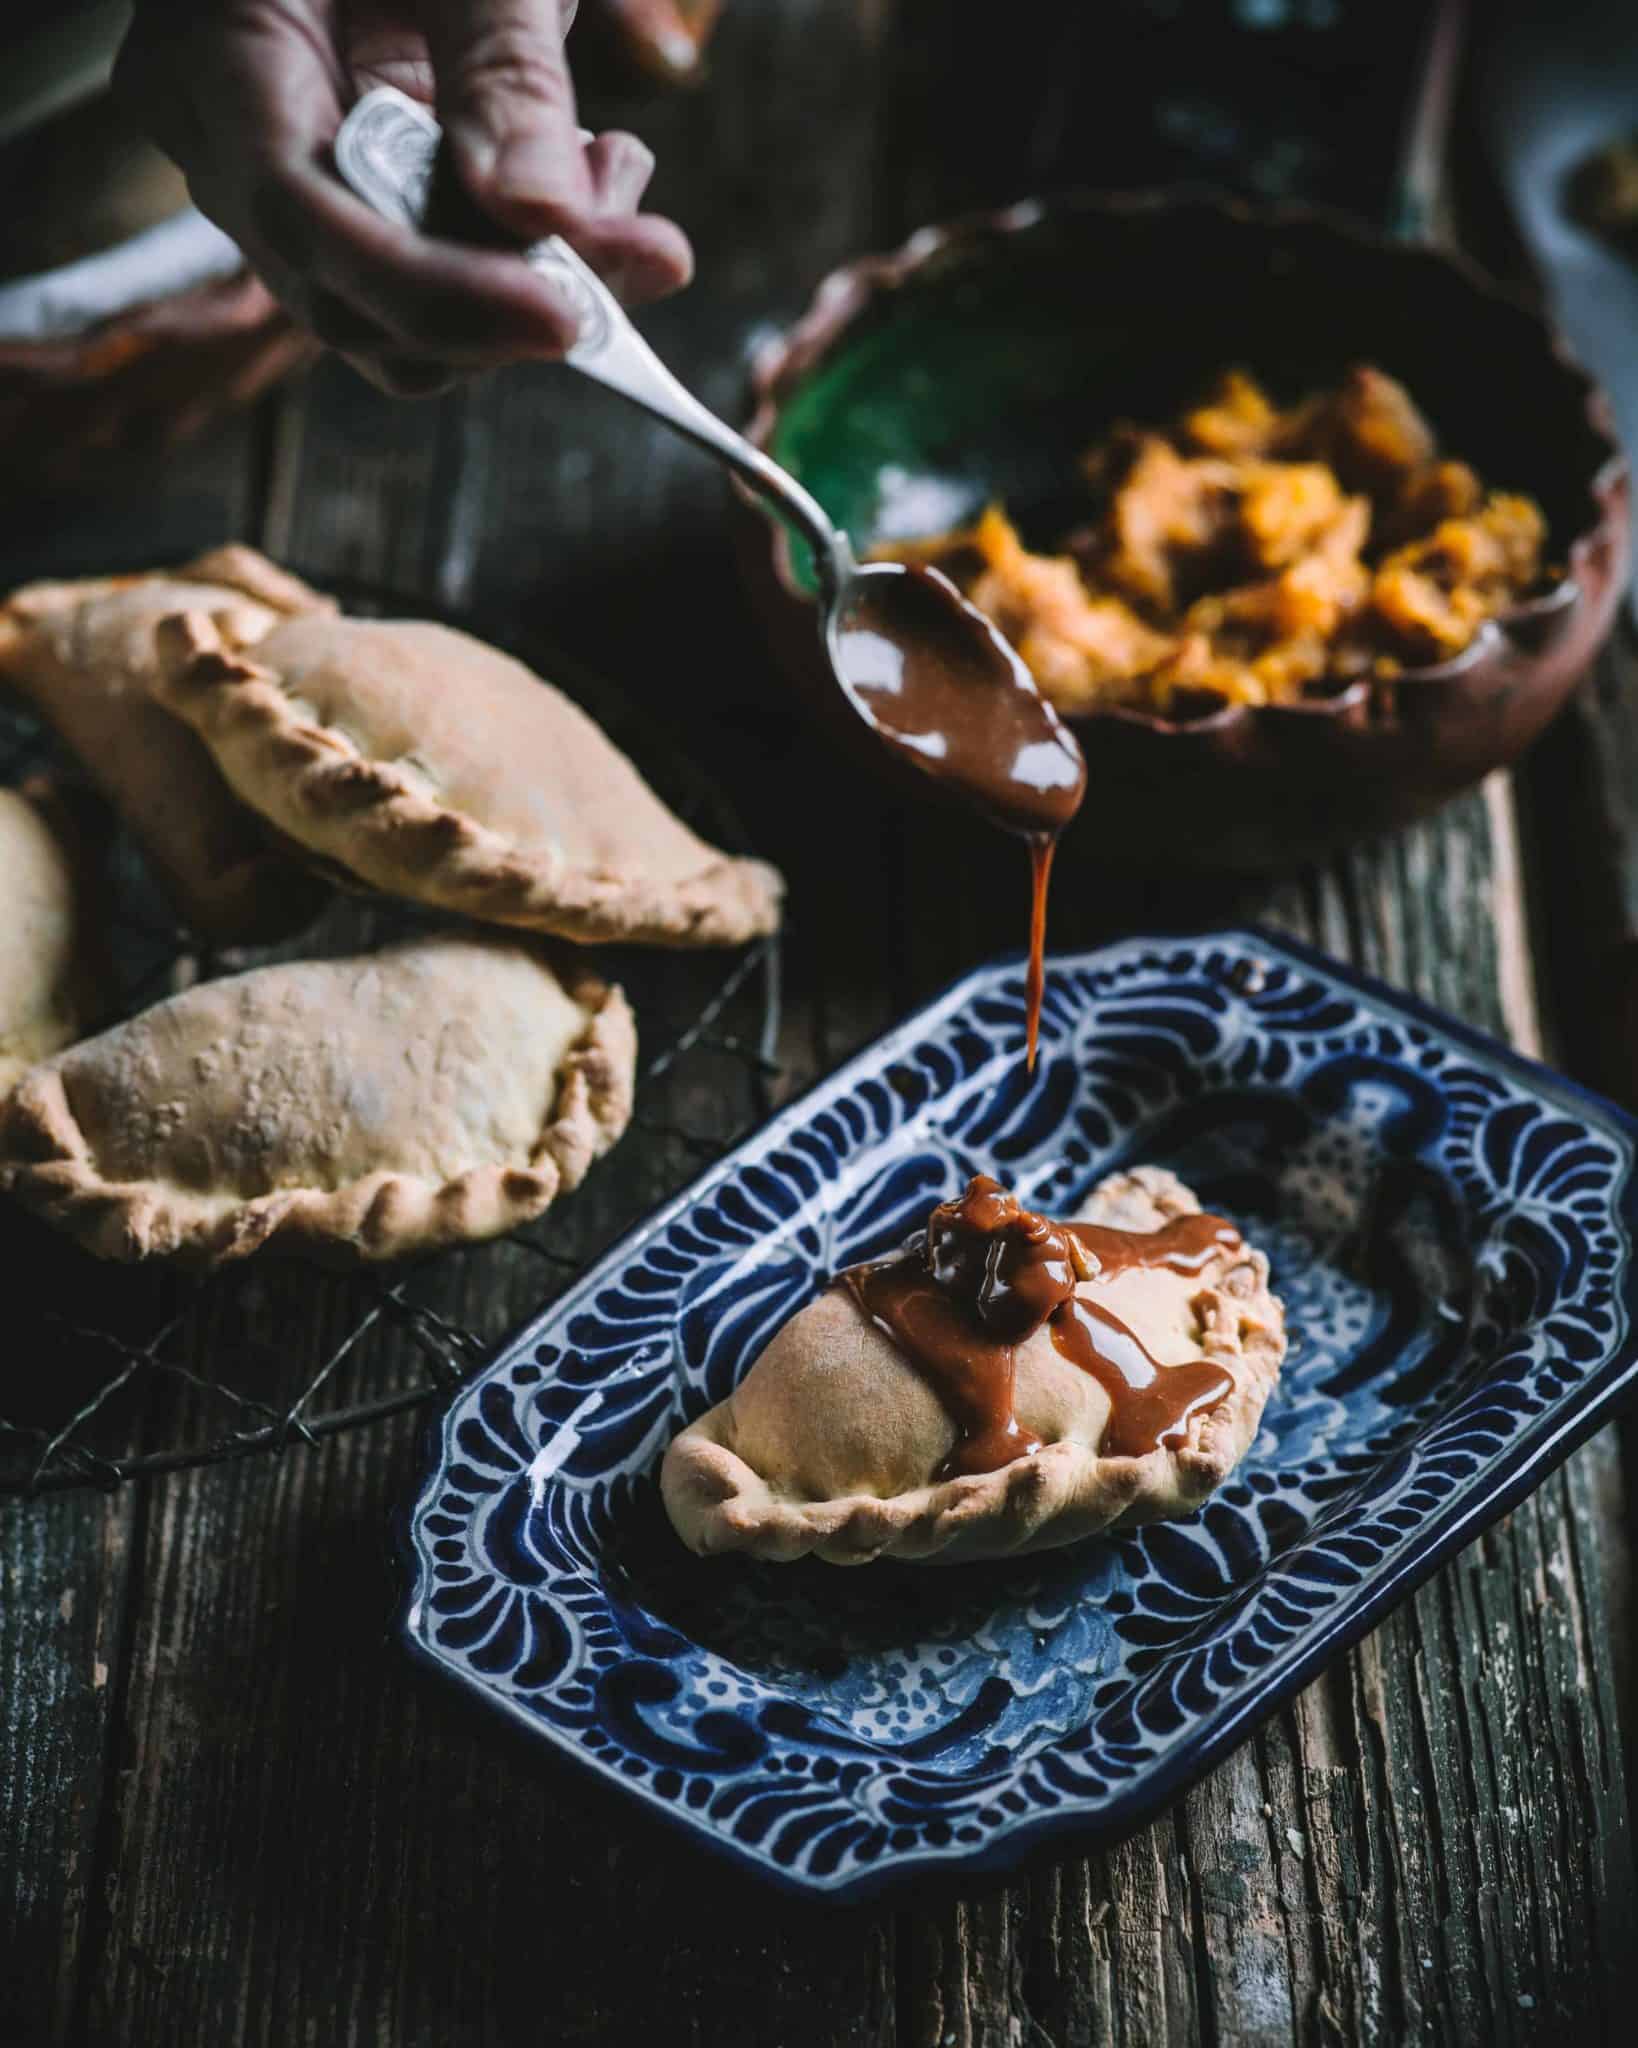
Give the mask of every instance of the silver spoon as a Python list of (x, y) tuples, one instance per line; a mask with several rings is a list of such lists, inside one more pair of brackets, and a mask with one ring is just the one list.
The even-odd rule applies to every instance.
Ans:
[[(570, 367), (614, 390), (713, 455), (790, 521), (812, 551), (819, 588), (820, 632), (837, 679), (854, 709), (903, 760), (962, 793), (1010, 827), (1034, 835), (1055, 831), (1078, 801), (1085, 774), (1078, 746), (995, 628), (941, 576), (895, 563), (860, 564), (847, 538), (801, 483), (702, 405), (659, 360), (605, 284), (562, 238), (552, 235), (520, 251), (523, 262), (552, 283), (578, 321), (578, 337), (563, 359)], [(336, 170), (355, 193), (383, 217), (417, 232), (425, 225), (443, 131), (426, 107), (391, 87), (377, 87), (353, 105), (335, 139)], [(932, 676), (927, 663), (929, 630), (963, 672), (952, 679)]]

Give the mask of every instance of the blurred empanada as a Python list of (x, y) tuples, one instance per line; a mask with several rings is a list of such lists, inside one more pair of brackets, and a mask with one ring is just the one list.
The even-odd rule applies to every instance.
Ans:
[(235, 798), (195, 735), (152, 700), (156, 627), (162, 618), (191, 606), (222, 614), (239, 644), (251, 644), (286, 616), (329, 611), (331, 603), (249, 548), (227, 545), (175, 571), (26, 585), (0, 605), (0, 673), (65, 740), (129, 826), (188, 924), (221, 943), (283, 936), (311, 918), (325, 892), (317, 879), (274, 849), (260, 820)]
[(90, 865), (78, 826), (51, 785), (39, 779), (22, 789), (0, 788), (0, 875), (4, 880), (7, 907), (0, 917), (0, 1100), (28, 1068), (95, 1028), (104, 997), (105, 974)]

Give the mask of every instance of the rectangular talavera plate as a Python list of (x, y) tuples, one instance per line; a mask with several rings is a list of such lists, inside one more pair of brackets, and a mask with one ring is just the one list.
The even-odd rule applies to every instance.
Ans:
[[(1619, 1112), (1463, 1028), (1280, 938), (1231, 931), (1187, 941), (1134, 941), (1052, 962), (1037, 1074), (1022, 1074), (1022, 978), (1015, 962), (976, 972), (810, 1092), (639, 1228), (525, 1331), (454, 1400), (407, 1533), (414, 1574), (405, 1631), (416, 1650), (556, 1747), (765, 1876), (818, 1893), (851, 1896), (932, 1864), (1003, 1864), (1057, 1829), (1123, 1829), (1174, 1795), (1475, 1533), (1510, 1507), (1599, 1423), (1633, 1379), (1633, 1124)], [(668, 1529), (654, 1475), (674, 1431), (729, 1391), (773, 1331), (842, 1265), (889, 1249), (975, 1170), (997, 1173), (1034, 1207), (1063, 1211), (1109, 1169), (1144, 1161), (1169, 1165), (1269, 1252), (1294, 1336), (1283, 1378), (1245, 1463), (1192, 1519), (1017, 1562), (943, 1569), (693, 1560)]]

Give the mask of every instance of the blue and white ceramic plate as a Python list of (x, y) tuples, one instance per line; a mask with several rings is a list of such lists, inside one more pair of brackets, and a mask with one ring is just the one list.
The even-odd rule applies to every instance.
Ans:
[[(1281, 939), (1234, 931), (1188, 942), (1132, 942), (1052, 962), (1038, 1068), (1024, 1078), (1022, 979), (1016, 963), (977, 972), (821, 1084), (630, 1235), (458, 1395), (412, 1521), (408, 1638), (421, 1653), (557, 1747), (766, 1876), (828, 1895), (855, 1894), (931, 1864), (1004, 1863), (1053, 1829), (1122, 1829), (1175, 1794), (1459, 1546), (1514, 1503), (1606, 1415), (1634, 1376), (1633, 1125), (1618, 1112), (1458, 1026)], [(1269, 1252), (1295, 1337), (1282, 1381), (1246, 1462), (1193, 1519), (1006, 1565), (836, 1567), (693, 1560), (669, 1531), (654, 1478), (670, 1436), (730, 1389), (777, 1326), (843, 1265), (885, 1251), (976, 1170), (998, 1173), (1036, 1208), (1065, 1209), (1111, 1168), (1147, 1161), (1170, 1165)]]

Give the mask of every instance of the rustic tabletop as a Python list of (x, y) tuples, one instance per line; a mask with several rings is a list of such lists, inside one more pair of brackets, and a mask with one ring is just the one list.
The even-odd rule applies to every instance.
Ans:
[[(1158, 1820), (1122, 1843), (1038, 1858), (1015, 1879), (932, 1885), (868, 1909), (835, 1910), (764, 1893), (469, 1706), (408, 1660), (392, 1627), (399, 1586), (385, 1531), (417, 1482), (423, 1417), (412, 1413), (314, 1444), (97, 1490), (0, 1501), (0, 2040), (182, 2043), (624, 2041), (773, 2044), (1607, 2039), (1638, 1942), (1624, 1763), (1628, 1546), (1619, 1445), (1607, 1431)], [(793, 880), (779, 1088), (797, 1089), (978, 958), (1017, 946), (1024, 878), (947, 823), (850, 787), (845, 802), (743, 613), (719, 478), (682, 446), (560, 372), (517, 372), (420, 408), (386, 401), (331, 360), (205, 444), (74, 496), (0, 504), (0, 578), (177, 555), (234, 533), (301, 567), (460, 611), (493, 636), (532, 632), (616, 678), (730, 789), (756, 841)], [(661, 155), (660, 201), (695, 234), (699, 281), (647, 323), (663, 352), (712, 404), (740, 410), (747, 353), (835, 261), (965, 205), (1003, 200), (1084, 169), (1080, 112), (1111, 93), (1088, 10), (1014, 0), (1005, 39), (959, 32), (994, 11), (922, 0), (763, 0), (728, 10), (706, 92), (597, 113), (643, 127)], [(1240, 900), (1065, 877), (1053, 908), (1057, 945), (1235, 907), (1292, 931), (1630, 1099), (1635, 937), (1619, 764), (1633, 758), (1632, 672), (1614, 658), (1517, 782), (1498, 780), (1426, 826)], [(735, 1133), (759, 1111), (750, 1070), (658, 1080), (636, 1132), (553, 1224), (564, 1255), (590, 1254), (698, 1167), (700, 1147), (667, 1131)], [(336, 1295), (319, 1286), (283, 1303), (266, 1344), (319, 1361), (335, 1339)], [(412, 1339), (381, 1331), (377, 1386), (425, 1371)], [(502, 1324), (540, 1299), (539, 1265), (503, 1268)], [(464, 1311), (460, 1267), (442, 1281), (451, 1315)]]

